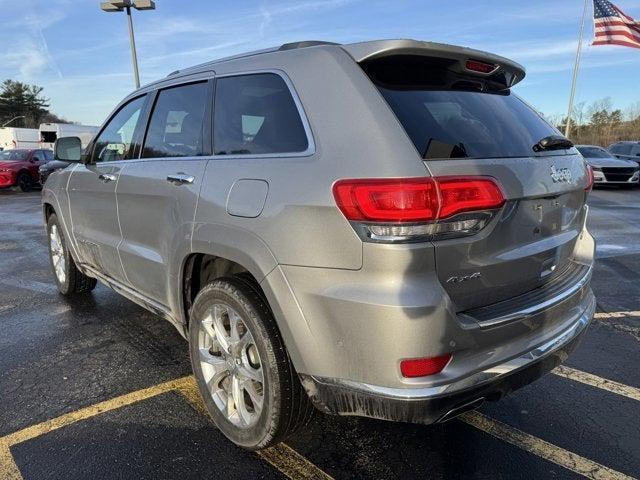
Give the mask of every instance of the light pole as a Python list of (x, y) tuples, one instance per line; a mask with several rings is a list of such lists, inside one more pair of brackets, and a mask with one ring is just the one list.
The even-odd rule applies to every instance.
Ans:
[(130, 45), (131, 49), (132, 61), (134, 76), (134, 80), (136, 88), (140, 87), (137, 57), (133, 25), (131, 12), (131, 8), (138, 10), (155, 10), (155, 2), (151, 0), (121, 0), (119, 1), (114, 1), (102, 2), (99, 7), (106, 12), (119, 12), (126, 11), (128, 21)]
[(5, 127), (11, 123), (15, 120), (23, 118), (27, 118), (23, 115), (19, 116), (17, 116), (12, 118), (3, 124), (1, 127)]

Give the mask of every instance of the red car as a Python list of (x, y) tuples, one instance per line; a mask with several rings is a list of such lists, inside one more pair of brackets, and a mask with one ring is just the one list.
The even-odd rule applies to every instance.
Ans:
[(16, 149), (0, 151), (0, 188), (19, 186), (23, 192), (29, 191), (34, 186), (39, 184), (39, 166), (53, 159), (53, 152), (50, 150), (44, 150)]

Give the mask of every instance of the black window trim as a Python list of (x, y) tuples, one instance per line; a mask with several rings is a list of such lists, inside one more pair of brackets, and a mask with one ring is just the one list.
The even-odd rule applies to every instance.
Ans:
[[(307, 149), (299, 152), (266, 153), (258, 154), (249, 153), (245, 154), (213, 154), (210, 158), (217, 160), (253, 158), (280, 158), (303, 157), (314, 155), (316, 151), (315, 143), (313, 135), (306, 113), (293, 84), (284, 71), (273, 69), (263, 69), (259, 70), (249, 70), (222, 74), (214, 76), (216, 80), (220, 78), (236, 77), (261, 74), (274, 74), (280, 77), (284, 82), (293, 100), (302, 123), (307, 140)], [(213, 128), (209, 129), (212, 133)]]

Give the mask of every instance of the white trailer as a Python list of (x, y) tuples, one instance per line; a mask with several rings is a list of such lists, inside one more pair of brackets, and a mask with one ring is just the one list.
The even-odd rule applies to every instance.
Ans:
[(97, 133), (100, 127), (94, 126), (73, 124), (51, 123), (42, 123), (39, 128), (40, 136), (40, 147), (43, 148), (53, 149), (54, 143), (57, 138), (73, 136), (80, 138), (83, 150)]
[(0, 150), (17, 149), (36, 149), (40, 148), (40, 134), (38, 129), (7, 127), (0, 127)]

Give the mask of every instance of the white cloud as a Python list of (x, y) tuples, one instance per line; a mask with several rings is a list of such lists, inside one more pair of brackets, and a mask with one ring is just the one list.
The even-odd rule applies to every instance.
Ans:
[(55, 3), (37, 7), (31, 2), (19, 3), (19, 10), (10, 10), (16, 7), (15, 4), (7, 4), (2, 6), (3, 13), (10, 19), (3, 24), (0, 40), (4, 48), (4, 53), (0, 55), (3, 68), (8, 68), (14, 71), (24, 80), (32, 81), (44, 72), (49, 71), (58, 77), (62, 77), (61, 71), (55, 60), (50, 53), (48, 43), (44, 31), (58, 23), (66, 17), (65, 10)]

